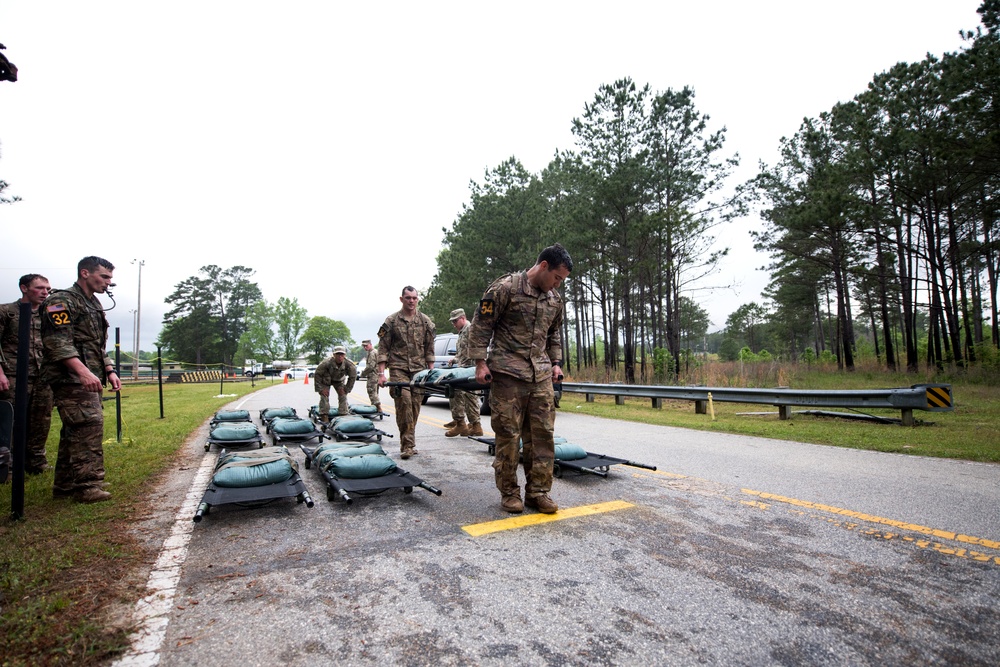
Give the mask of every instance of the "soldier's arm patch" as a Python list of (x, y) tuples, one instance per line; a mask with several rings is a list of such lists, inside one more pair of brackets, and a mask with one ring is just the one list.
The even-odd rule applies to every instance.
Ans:
[(72, 324), (69, 313), (64, 304), (59, 303), (50, 305), (46, 309), (46, 314), (51, 324), (58, 327)]
[(478, 312), (478, 317), (485, 319), (493, 319), (495, 312), (495, 303), (491, 295), (489, 295), (480, 301)]
[(388, 332), (388, 330), (387, 326), (383, 323), (377, 332), (377, 337), (380, 338), (384, 337)]

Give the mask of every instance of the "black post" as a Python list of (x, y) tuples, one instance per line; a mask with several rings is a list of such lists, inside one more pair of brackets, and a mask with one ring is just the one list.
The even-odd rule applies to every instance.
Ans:
[(225, 375), (225, 365), (224, 363), (220, 365), (220, 390), (219, 392), (220, 396), (224, 394), (223, 384)]
[[(32, 323), (32, 312), (30, 303), (19, 302), (18, 356), (16, 364), (14, 414), (12, 438), (12, 478), (11, 515), (15, 521), (24, 517), (24, 495), (26, 444), (28, 408), (28, 361), (30, 354), (30, 339)], [(41, 382), (38, 377), (35, 382)]]
[[(117, 443), (122, 444), (122, 426), (121, 403), (121, 391), (115, 392), (116, 412), (116, 425)], [(115, 327), (115, 362), (114, 360), (115, 371), (120, 380), (122, 376), (120, 372), (120, 327)], [(137, 363), (135, 360), (133, 363)]]
[(162, 362), (162, 348), (157, 345), (157, 369), (158, 379), (159, 397), (160, 419), (164, 419), (163, 389)]

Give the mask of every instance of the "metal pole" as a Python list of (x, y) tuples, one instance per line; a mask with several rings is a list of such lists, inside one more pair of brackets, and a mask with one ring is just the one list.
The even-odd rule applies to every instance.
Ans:
[[(115, 392), (116, 412), (116, 429), (117, 441), (120, 445), (122, 441), (122, 427), (121, 404), (121, 391)], [(120, 327), (115, 327), (115, 372), (121, 377), (119, 372), (120, 368)]]
[(162, 348), (157, 345), (157, 368), (159, 392), (160, 419), (164, 419), (163, 390), (162, 361)]
[(141, 280), (142, 268), (144, 264), (144, 260), (139, 260), (133, 259), (132, 263), (138, 263), (138, 293), (137, 298), (135, 347), (134, 354), (135, 359), (133, 373), (133, 379), (138, 381), (138, 360), (140, 348), (141, 320)]
[(25, 493), (24, 489), (28, 407), (28, 362), (30, 347), (30, 336), (32, 324), (31, 303), (20, 302), (18, 306), (19, 310), (18, 351), (15, 375), (14, 415), (11, 448), (13, 469), (12, 476), (11, 515), (13, 519), (18, 520), (24, 517)]

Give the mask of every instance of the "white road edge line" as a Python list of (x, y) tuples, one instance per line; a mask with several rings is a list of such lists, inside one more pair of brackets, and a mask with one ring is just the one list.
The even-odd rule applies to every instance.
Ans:
[[(169, 536), (165, 539), (156, 562), (149, 576), (146, 587), (147, 595), (137, 602), (132, 616), (139, 627), (129, 636), (130, 648), (126, 654), (113, 663), (111, 667), (151, 667), (159, 663), (161, 649), (165, 636), (183, 565), (186, 559), (189, 544), (195, 524), (193, 518), (214, 470), (217, 457), (205, 456), (173, 523)], [(241, 409), (242, 401), (236, 409)]]

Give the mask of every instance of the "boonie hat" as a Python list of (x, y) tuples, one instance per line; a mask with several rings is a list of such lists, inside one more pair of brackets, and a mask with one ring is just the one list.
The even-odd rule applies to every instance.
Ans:
[(467, 316), (463, 308), (458, 308), (450, 312), (450, 321), (454, 322), (456, 320), (462, 317)]

